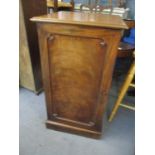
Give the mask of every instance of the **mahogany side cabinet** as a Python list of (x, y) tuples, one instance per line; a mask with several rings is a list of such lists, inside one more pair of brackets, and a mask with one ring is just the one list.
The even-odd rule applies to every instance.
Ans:
[(71, 12), (65, 12), (61, 12), (53, 13), (49, 15), (45, 15), (31, 18), (32, 21), (37, 23), (37, 27), (39, 39), (41, 63), (44, 88), (45, 92), (47, 112), (48, 118), (46, 122), (46, 127), (52, 129), (81, 135), (93, 138), (100, 138), (102, 134), (102, 129), (103, 123), (102, 123), (104, 112), (108, 97), (108, 94), (112, 78), (112, 74), (116, 56), (117, 54), (117, 49), (121, 36), (122, 29), (127, 29), (126, 25), (119, 16), (106, 15), (93, 13)]

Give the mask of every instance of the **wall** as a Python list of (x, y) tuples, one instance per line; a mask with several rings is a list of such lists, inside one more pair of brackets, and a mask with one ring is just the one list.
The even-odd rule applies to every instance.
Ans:
[(126, 0), (127, 6), (128, 7), (130, 8), (129, 16), (131, 19), (135, 19), (135, 0)]

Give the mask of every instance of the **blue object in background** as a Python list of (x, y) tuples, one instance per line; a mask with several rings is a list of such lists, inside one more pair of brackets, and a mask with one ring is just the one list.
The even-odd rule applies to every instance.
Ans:
[(123, 42), (135, 45), (135, 28), (131, 28), (130, 33), (131, 34), (127, 37), (124, 37), (123, 40)]

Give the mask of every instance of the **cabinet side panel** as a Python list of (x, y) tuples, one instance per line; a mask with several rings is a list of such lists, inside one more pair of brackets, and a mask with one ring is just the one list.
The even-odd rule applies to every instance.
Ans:
[(42, 24), (38, 23), (37, 26), (37, 27), (39, 42), (40, 55), (41, 61), (41, 66), (42, 76), (43, 82), (43, 86), (45, 93), (46, 104), (47, 112), (48, 119), (50, 119), (51, 109), (51, 103), (52, 105), (51, 98), (51, 90), (50, 86), (49, 69), (48, 55), (47, 42), (47, 34), (42, 27)]
[(103, 114), (106, 108), (106, 107), (108, 100), (108, 96), (111, 85), (113, 71), (115, 63), (115, 61), (117, 57), (117, 51), (118, 45), (120, 41), (121, 37), (121, 30), (117, 30), (112, 37), (107, 38), (108, 47), (110, 47), (107, 50), (104, 63), (104, 70), (102, 76), (101, 89), (101, 93), (100, 106), (98, 106), (98, 108), (96, 112), (96, 126), (99, 128), (103, 127), (102, 126)]

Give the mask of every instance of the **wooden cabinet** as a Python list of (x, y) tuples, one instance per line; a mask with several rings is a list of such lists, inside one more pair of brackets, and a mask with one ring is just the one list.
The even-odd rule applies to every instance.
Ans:
[(48, 15), (38, 17), (34, 17), (30, 20), (37, 22), (37, 24), (39, 39), (43, 79), (45, 92), (48, 117), (46, 124), (48, 128), (75, 133), (95, 138), (99, 138), (101, 135), (103, 115), (107, 101), (107, 99), (111, 81), (113, 68), (117, 52), (117, 48), (121, 35), (121, 31), (127, 27), (120, 17), (107, 15), (75, 12), (59, 12)]
[(20, 71), (19, 69), (20, 77), (20, 86), (24, 87), (33, 91), (36, 93), (40, 92), (42, 89), (42, 85), (41, 68), (39, 50), (38, 39), (37, 35), (37, 31), (35, 26), (29, 19), (30, 17), (35, 16), (42, 14), (45, 14), (47, 10), (46, 5), (46, 1), (44, 0), (20, 0), (19, 3), (20, 3), (19, 8), (20, 30), (20, 38), (19, 42), (20, 46), (19, 49), (20, 67), (19, 65)]

